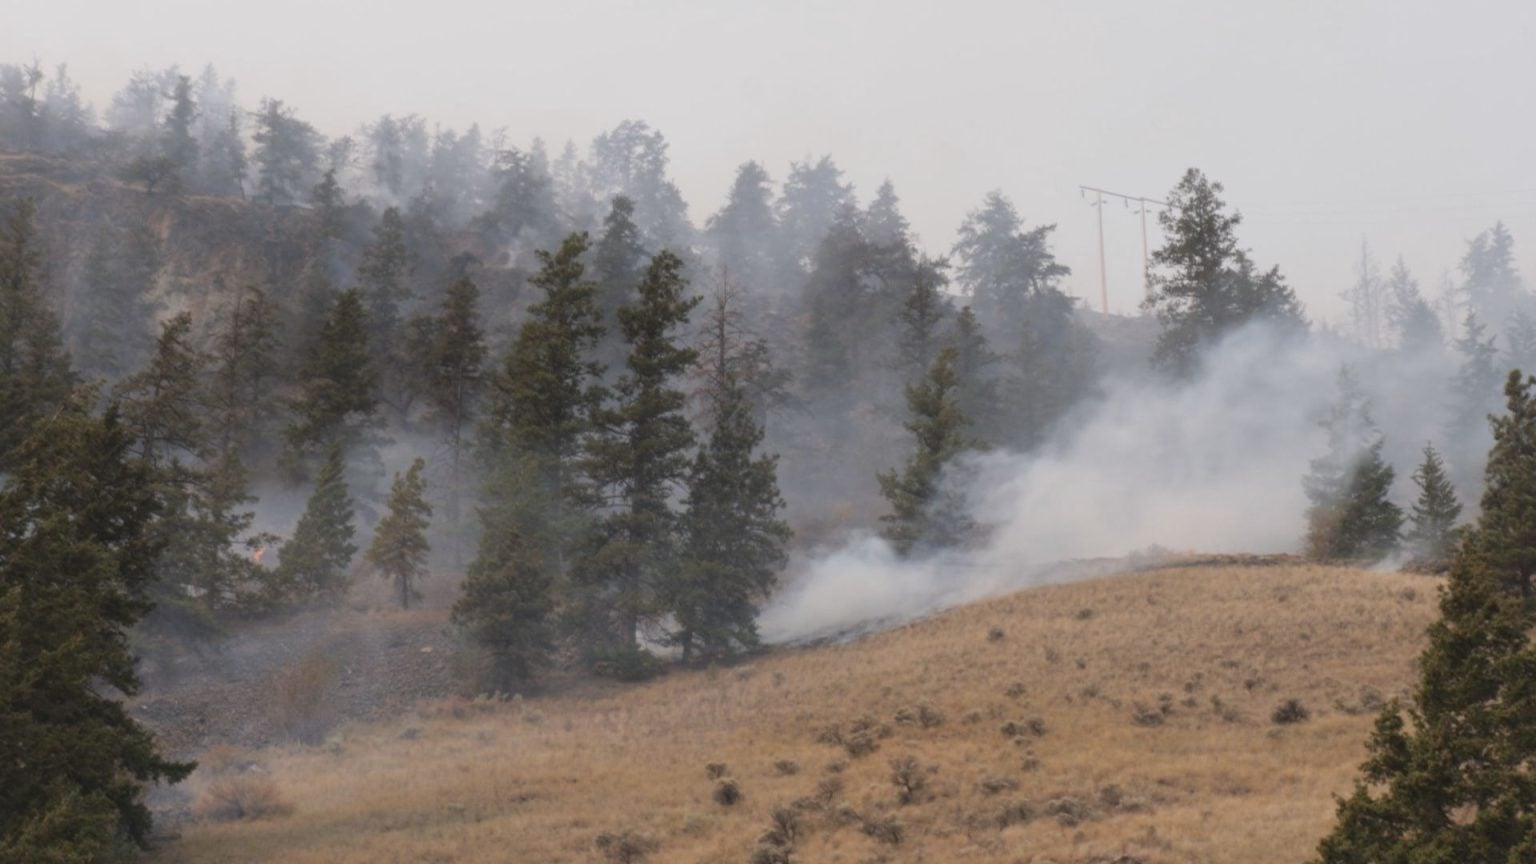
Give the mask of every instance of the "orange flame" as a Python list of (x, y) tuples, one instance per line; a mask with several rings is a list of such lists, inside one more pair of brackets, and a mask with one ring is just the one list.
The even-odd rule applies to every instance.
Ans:
[(251, 563), (260, 564), (267, 548), (263, 546), (262, 547), (258, 547), (251, 553), (250, 558)]

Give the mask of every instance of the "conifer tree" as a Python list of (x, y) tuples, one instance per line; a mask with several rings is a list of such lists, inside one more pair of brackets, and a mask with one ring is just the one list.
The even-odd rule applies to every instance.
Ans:
[(310, 202), (313, 209), (317, 228), (321, 236), (328, 240), (335, 240), (341, 237), (345, 229), (345, 193), (337, 179), (337, 170), (333, 167), (324, 172), (320, 181), (311, 189)]
[(378, 525), (365, 558), (383, 577), (393, 582), (402, 608), (409, 608), (411, 600), (421, 598), (414, 586), (427, 575), (426, 556), (430, 549), (426, 534), (432, 509), (425, 497), (424, 460), (417, 458), (405, 475), (396, 473), (388, 501), (388, 511)]
[(486, 383), (485, 374), (486, 344), (479, 323), (478, 288), (473, 280), (465, 275), (450, 285), (435, 324), (429, 353), (426, 400), (430, 409), (426, 420), (445, 435), (449, 461), (449, 480), (445, 498), (445, 507), (456, 547), (460, 521), (464, 463), (470, 446), (466, 436), (478, 411)]
[(682, 511), (682, 546), (679, 564), (663, 590), (666, 608), (676, 623), (669, 638), (681, 647), (686, 662), (696, 650), (709, 657), (754, 649), (758, 643), (755, 621), (758, 606), (769, 594), (786, 559), (785, 545), (792, 533), (778, 515), (784, 504), (777, 487), (777, 455), (758, 455), (764, 433), (755, 419), (745, 390), (729, 366), (718, 371), (719, 389), (710, 395), (712, 424), (707, 442), (699, 449), (687, 476), (687, 497)]
[(194, 124), (199, 113), (192, 96), (192, 83), (189, 76), (177, 75), (171, 96), (171, 108), (164, 121), (160, 145), (161, 154), (172, 167), (171, 187), (174, 193), (195, 176), (198, 159), (198, 142), (194, 135)]
[(498, 678), (507, 686), (522, 680), (543, 663), (552, 647), (555, 603), (553, 585), (565, 582), (567, 555), (575, 537), (585, 528), (593, 504), (579, 462), (605, 391), (600, 386), (601, 367), (590, 358), (603, 331), (593, 283), (585, 278), (581, 260), (587, 249), (586, 234), (571, 234), (554, 253), (539, 251), (542, 269), (528, 281), (543, 295), (532, 307), (502, 365), (492, 379), (479, 435), (482, 469), (487, 476), (480, 513), (482, 532), (476, 557), (471, 564), (452, 617), (494, 656)]
[(1303, 483), (1309, 499), (1307, 545), (1309, 555), (1322, 559), (1382, 559), (1397, 549), (1403, 517), (1400, 509), (1387, 498), (1395, 473), (1381, 458), (1383, 439), (1370, 415), (1369, 404), (1348, 367), (1339, 373), (1339, 396), (1321, 426), (1328, 434), (1328, 452), (1311, 463), (1311, 470)]
[(1410, 528), (1405, 537), (1405, 545), (1411, 553), (1421, 560), (1434, 561), (1444, 560), (1453, 552), (1458, 533), (1456, 523), (1462, 509), (1439, 455), (1431, 445), (1426, 444), (1423, 452), (1424, 460), (1412, 475), (1420, 494), (1410, 510)]
[(276, 395), (279, 379), (278, 352), (282, 342), (277, 307), (266, 292), (257, 287), (244, 287), (237, 292), (221, 326), (213, 336), (212, 355), (213, 367), (208, 389), (210, 446), (222, 461), (236, 456), (242, 463), (270, 465), (280, 405)]
[(412, 296), (409, 280), (412, 269), (411, 257), (405, 242), (405, 227), (398, 209), (392, 207), (385, 210), (375, 228), (357, 271), (357, 281), (366, 303), (368, 342), (371, 365), (379, 379), (379, 396), (393, 409), (395, 418), (404, 418), (408, 413), (411, 394), (406, 370), (405, 331), (401, 308)]
[[(492, 661), (492, 687), (499, 692), (512, 693), (548, 662), (555, 646), (553, 620), (555, 608), (552, 585), (554, 569), (542, 558), (541, 544), (530, 538), (525, 512), (510, 504), (504, 495), (480, 511), (482, 527), (478, 552), (468, 571), (452, 611), (452, 622), (466, 629), (471, 637), (490, 653)], [(491, 482), (494, 488), (517, 489), (530, 478), (512, 474)], [(517, 464), (506, 460), (498, 468), (505, 475), (514, 472)]]
[[(998, 377), (995, 369), (1003, 359), (991, 347), (972, 308), (965, 305), (956, 317), (952, 331), (946, 335), (945, 343), (955, 350), (953, 365), (956, 379), (954, 397), (958, 410), (969, 422), (972, 428), (979, 428), (981, 438), (989, 439), (1001, 432), (1005, 417), (1001, 410)], [(931, 362), (925, 371), (933, 369)]]
[(297, 119), (292, 110), (279, 100), (264, 99), (256, 116), (256, 128), (252, 136), (257, 145), (255, 156), (258, 196), (268, 204), (283, 205), (298, 202), (313, 183), (313, 174), (318, 164), (320, 136), (309, 123)]
[(34, 229), (35, 207), (29, 198), (18, 203), (0, 228), (0, 476), (15, 467), (15, 451), (26, 438), (34, 421), (62, 406), (75, 384), (68, 355), (63, 350), (57, 319), (47, 305), (42, 292), (42, 260)]
[(0, 856), (9, 861), (102, 861), (116, 858), (120, 838), (146, 846), (152, 820), (141, 796), (146, 783), (181, 781), (195, 766), (164, 759), (150, 733), (139, 725), (115, 695), (131, 696), (139, 690), (128, 633), (151, 608), (149, 593), (159, 544), (149, 529), (158, 507), (146, 467), (131, 455), (132, 440), (111, 410), (102, 418), (90, 417), (81, 399), (63, 404), (20, 445), (16, 467), (0, 488), (0, 761), (6, 781), (0, 784)]
[(617, 322), (617, 310), (632, 301), (635, 290), (644, 274), (646, 263), (646, 252), (640, 241), (640, 232), (633, 220), (634, 204), (629, 198), (621, 195), (613, 199), (610, 211), (604, 221), (604, 230), (593, 251), (592, 261), (602, 319), (607, 332), (600, 346), (597, 359), (614, 375), (622, 365), (625, 353)]
[(279, 601), (301, 601), (315, 599), (332, 602), (340, 600), (348, 588), (350, 563), (358, 549), (352, 542), (354, 534), (354, 505), (345, 483), (343, 454), (340, 446), (332, 446), (318, 476), (316, 486), (290, 540), (283, 546), (273, 582)]
[(1446, 427), (1447, 457), (1455, 485), (1464, 490), (1476, 490), (1484, 451), (1490, 443), (1485, 418), (1497, 408), (1500, 376), (1496, 338), (1486, 334), (1487, 329), (1473, 309), (1465, 317), (1462, 336), (1454, 341), (1453, 347), (1460, 360), (1456, 373), (1450, 383), (1450, 412)]
[(878, 475), (880, 490), (892, 509), (880, 519), (885, 524), (880, 533), (899, 555), (906, 556), (918, 550), (941, 548), (961, 544), (974, 529), (961, 498), (946, 487), (944, 473), (956, 456), (970, 446), (962, 431), (970, 422), (960, 410), (956, 400), (958, 383), (956, 371), (957, 351), (951, 346), (942, 350), (924, 380), (908, 387), (906, 394), (910, 419), (903, 425), (914, 437), (914, 450), (900, 473), (894, 470)]
[(294, 417), (284, 432), (286, 444), (283, 460), (288, 472), (297, 477), (306, 477), (311, 460), (335, 447), (346, 454), (371, 441), (371, 432), (377, 425), (377, 377), (369, 358), (366, 316), (360, 291), (353, 289), (341, 292), (329, 310), (318, 339), (309, 348), (301, 373), (301, 396), (291, 407)]
[(1035, 297), (1061, 294), (1057, 283), (1071, 271), (1054, 258), (1049, 241), (1055, 225), (1042, 225), (1027, 231), (1012, 203), (998, 191), (988, 194), (981, 208), (969, 213), (961, 227), (954, 251), (959, 263), (957, 271), (958, 281), (967, 294), (970, 304), (994, 338), (1012, 338), (1028, 319), (1053, 312), (1047, 326), (1064, 326), (1070, 322), (1070, 300), (1065, 307), (1066, 316), (1058, 306), (1036, 309)]
[(1276, 267), (1261, 273), (1238, 243), (1236, 229), (1241, 223), (1241, 214), (1226, 212), (1226, 204), (1221, 198), (1222, 184), (1209, 181), (1201, 171), (1190, 168), (1169, 196), (1170, 207), (1158, 213), (1166, 243), (1152, 255), (1152, 262), (1159, 271), (1152, 276), (1153, 294), (1143, 306), (1155, 312), (1163, 328), (1153, 357), (1154, 365), (1175, 375), (1188, 375), (1195, 367), (1200, 351), (1249, 321), (1268, 321), (1290, 331), (1306, 326), (1299, 303)]
[(1386, 318), (1390, 328), (1395, 334), (1398, 347), (1408, 352), (1441, 351), (1444, 346), (1444, 332), (1439, 318), (1424, 297), (1418, 283), (1408, 270), (1405, 262), (1400, 256), (1389, 274), (1386, 286)]
[(713, 242), (720, 263), (734, 283), (750, 296), (759, 296), (770, 293), (782, 294), (786, 289), (780, 273), (778, 223), (772, 207), (769, 174), (759, 163), (749, 161), (739, 166), (726, 204), (706, 224), (707, 235)]
[(783, 256), (788, 269), (802, 268), (809, 269), (822, 243), (842, 214), (855, 205), (854, 188), (843, 180), (843, 173), (830, 156), (823, 155), (818, 161), (793, 162), (777, 203), (777, 213), (784, 250)]
[(1530, 686), (1536, 655), (1529, 636), (1536, 617), (1531, 600), (1536, 558), (1536, 417), (1535, 379), (1522, 379), (1518, 372), (1510, 374), (1506, 389), (1508, 413), (1493, 420), (1494, 445), (1489, 454), (1481, 517), (1460, 545), (1440, 600), (1440, 619), (1429, 628), (1429, 642), (1419, 660), (1420, 679), (1406, 705), (1393, 700), (1378, 717), (1354, 793), (1339, 801), (1337, 826), (1319, 845), (1317, 861), (1326, 864), (1448, 864), (1455, 862), (1522, 862), (1536, 854), (1536, 799), (1528, 766), (1536, 759), (1536, 691)]
[(951, 304), (945, 293), (947, 260), (923, 258), (914, 271), (910, 289), (898, 314), (898, 335), (897, 352), (899, 368), (905, 378), (911, 380), (926, 372), (936, 357), (941, 339), (941, 325), (952, 312)]
[(682, 259), (668, 252), (656, 254), (637, 288), (637, 299), (618, 311), (619, 324), (630, 353), (616, 388), (617, 404), (597, 414), (601, 432), (588, 440), (586, 471), (610, 508), (586, 541), (575, 574), (584, 587), (580, 601), (589, 613), (595, 602), (611, 646), (620, 653), (636, 651), (641, 628), (659, 615), (658, 593), (663, 579), (676, 562), (677, 516), (669, 501), (686, 473), (694, 435), (685, 413), (686, 395), (677, 385), (697, 358), (695, 349), (679, 345), (678, 336), (700, 298), (687, 298)]
[(115, 383), (142, 367), (149, 357), (155, 338), (155, 316), (160, 307), (151, 295), (161, 263), (159, 244), (146, 225), (139, 224), (120, 229), (105, 225), (98, 229), (86, 255), (78, 303), (80, 310), (71, 329), (72, 354), (82, 375)]

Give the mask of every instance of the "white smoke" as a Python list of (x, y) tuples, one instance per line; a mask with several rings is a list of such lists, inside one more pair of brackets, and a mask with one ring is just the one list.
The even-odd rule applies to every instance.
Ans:
[(764, 638), (771, 642), (798, 641), (901, 621), (1014, 588), (1078, 577), (1084, 569), (1060, 566), (1073, 559), (1123, 556), (1155, 546), (1178, 551), (1269, 553), (1297, 551), (1304, 532), (1306, 500), (1300, 480), (1326, 445), (1319, 421), (1336, 395), (1339, 369), (1348, 363), (1372, 400), (1373, 413), (1387, 436), (1386, 456), (1398, 470), (1392, 496), (1402, 505), (1414, 496), (1409, 477), (1425, 440), (1439, 438), (1445, 426), (1445, 385), (1454, 370), (1443, 355), (1372, 354), (1330, 338), (1287, 339), (1260, 325), (1239, 330), (1213, 349), (1196, 378), (1179, 384), (1141, 374), (1107, 380), (1102, 394), (1061, 425), (1050, 444), (1032, 455), (1002, 452), (978, 455), (963, 473), (977, 477), (970, 495), (976, 521), (993, 529), (984, 547), (969, 554), (902, 561), (877, 536), (856, 536), (837, 549), (801, 562), (759, 619)]

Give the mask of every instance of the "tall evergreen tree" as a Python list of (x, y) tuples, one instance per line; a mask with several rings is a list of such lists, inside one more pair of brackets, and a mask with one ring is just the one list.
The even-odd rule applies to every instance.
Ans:
[(1441, 351), (1444, 346), (1444, 333), (1438, 316), (1424, 297), (1418, 283), (1409, 272), (1403, 259), (1399, 257), (1389, 274), (1386, 285), (1386, 319), (1400, 349), (1410, 352)]
[(852, 185), (844, 182), (842, 171), (828, 155), (815, 161), (793, 162), (776, 207), (784, 250), (783, 256), (788, 268), (810, 270), (824, 240), (845, 211), (856, 204)]
[(402, 309), (412, 296), (410, 282), (412, 263), (406, 245), (404, 224), (398, 209), (391, 207), (384, 211), (365, 250), (356, 274), (358, 285), (366, 301), (366, 315), (371, 366), (378, 378), (378, 396), (392, 408), (396, 420), (408, 416), (413, 388), (410, 386)]
[(903, 469), (879, 474), (880, 491), (890, 504), (891, 510), (880, 518), (884, 524), (881, 533), (899, 555), (906, 556), (921, 550), (942, 548), (963, 543), (974, 528), (960, 496), (945, 481), (945, 472), (956, 456), (971, 446), (963, 431), (970, 421), (962, 414), (956, 400), (958, 381), (955, 369), (958, 353), (950, 346), (942, 350), (924, 380), (907, 387), (907, 401), (910, 418), (904, 425), (914, 438), (914, 448)]
[(252, 136), (257, 145), (255, 155), (258, 197), (269, 204), (285, 205), (300, 201), (313, 184), (313, 175), (318, 168), (320, 136), (310, 124), (298, 119), (292, 110), (279, 100), (264, 99), (256, 116), (256, 128)]
[(1530, 304), (1515, 265), (1512, 236), (1501, 221), (1490, 229), (1481, 233), (1468, 242), (1467, 250), (1459, 264), (1463, 279), (1460, 288), (1470, 310), (1484, 321), (1499, 322), (1507, 319), (1517, 310)]
[(663, 135), (643, 121), (625, 120), (613, 129), (600, 134), (592, 141), (590, 162), (591, 180), (602, 201), (620, 194), (635, 204), (635, 219), (645, 246), (651, 249), (667, 249), (681, 255), (692, 247), (693, 227), (688, 221), (687, 207), (678, 188), (668, 175), (668, 145)]
[(1369, 404), (1348, 367), (1339, 373), (1339, 396), (1321, 425), (1328, 437), (1328, 451), (1313, 462), (1303, 484), (1309, 499), (1307, 545), (1309, 555), (1323, 559), (1382, 559), (1396, 550), (1403, 519), (1401, 510), (1387, 498), (1395, 473), (1381, 458), (1383, 439), (1370, 415)]
[(161, 305), (152, 296), (162, 259), (159, 242), (147, 225), (137, 224), (120, 228), (103, 223), (93, 239), (85, 258), (83, 280), (76, 305), (80, 308), (71, 328), (72, 355), (82, 375), (115, 383), (140, 368), (149, 358), (155, 339), (155, 317)]
[(208, 388), (210, 445), (221, 461), (237, 458), (246, 464), (269, 465), (274, 455), (272, 439), (276, 437), (280, 405), (276, 395), (278, 384), (278, 353), (282, 343), (277, 307), (265, 291), (255, 287), (244, 287), (237, 290), (223, 321), (213, 336), (212, 354), (213, 366)]
[(478, 413), (486, 384), (485, 365), (487, 352), (484, 335), (479, 325), (478, 288), (470, 277), (464, 276), (450, 285), (433, 329), (433, 340), (429, 350), (426, 400), (429, 407), (427, 421), (444, 436), (448, 453), (448, 480), (445, 498), (445, 509), (453, 534), (456, 555), (461, 518), (465, 462), (469, 452), (468, 434)]
[(605, 392), (599, 383), (602, 369), (590, 358), (603, 331), (593, 283), (586, 279), (582, 259), (587, 250), (587, 235), (571, 234), (554, 253), (539, 251), (543, 267), (529, 282), (543, 297), (531, 307), (500, 370), (493, 376), (480, 431), (480, 447), (486, 481), (480, 513), (482, 532), (477, 556), (471, 565), (452, 616), (494, 656), (498, 680), (510, 688), (547, 660), (554, 633), (554, 584), (566, 584), (567, 556), (575, 537), (584, 530), (593, 504), (579, 461)]
[(617, 310), (632, 301), (635, 290), (644, 274), (646, 263), (646, 252), (640, 241), (640, 232), (633, 220), (634, 206), (630, 199), (621, 195), (614, 198), (604, 224), (604, 230), (592, 254), (593, 273), (597, 281), (598, 301), (607, 333), (599, 348), (598, 361), (604, 364), (613, 375), (622, 364), (626, 352), (617, 325)]
[(998, 191), (988, 194), (981, 208), (969, 213), (961, 227), (954, 252), (958, 260), (957, 277), (979, 319), (985, 323), (992, 337), (1012, 339), (1028, 319), (1056, 312), (1050, 326), (1061, 326), (1070, 320), (1070, 302), (1066, 304), (1067, 319), (1062, 321), (1057, 304), (1040, 305), (1036, 300), (1062, 294), (1058, 286), (1060, 279), (1070, 273), (1070, 269), (1056, 261), (1048, 243), (1055, 225), (1043, 225), (1026, 231), (1012, 203)]
[[(492, 496), (492, 503), (480, 511), (482, 526), (478, 553), (469, 568), (452, 611), (452, 621), (467, 630), (472, 638), (492, 655), (491, 686), (499, 692), (512, 693), (550, 660), (555, 644), (553, 620), (556, 606), (553, 589), (554, 569), (542, 558), (540, 543), (530, 538), (524, 510), (509, 504), (510, 495)], [(491, 488), (515, 490), (531, 478), (511, 474), (517, 464), (505, 459), (498, 468), (503, 476), (492, 481)]]
[(1321, 864), (1452, 864), (1456, 862), (1521, 862), (1536, 856), (1536, 788), (1528, 768), (1536, 758), (1536, 690), (1531, 687), (1536, 654), (1529, 637), (1536, 620), (1531, 578), (1536, 569), (1536, 504), (1536, 380), (1510, 374), (1506, 389), (1508, 413), (1493, 420), (1494, 445), (1489, 454), (1481, 518), (1459, 547), (1440, 601), (1441, 618), (1429, 628), (1429, 642), (1419, 660), (1420, 679), (1406, 705), (1393, 700), (1378, 717), (1354, 793), (1339, 802), (1337, 827), (1318, 845)]
[(1431, 445), (1426, 444), (1423, 453), (1424, 459), (1412, 477), (1420, 492), (1410, 512), (1410, 528), (1405, 537), (1405, 546), (1413, 555), (1422, 560), (1437, 561), (1445, 559), (1453, 552), (1458, 533), (1456, 523), (1461, 513), (1462, 508), (1439, 455)]
[(316, 456), (338, 447), (345, 455), (372, 441), (372, 432), (377, 426), (377, 378), (368, 353), (367, 324), (360, 291), (352, 289), (340, 293), (328, 313), (317, 341), (310, 347), (301, 372), (301, 397), (291, 405), (294, 417), (285, 431), (284, 465), (293, 476), (304, 477)]
[(181, 781), (195, 766), (164, 759), (150, 733), (138, 724), (115, 695), (133, 696), (139, 689), (128, 633), (151, 608), (149, 593), (159, 543), (149, 530), (158, 508), (146, 467), (131, 455), (131, 438), (111, 411), (98, 420), (78, 400), (62, 405), (20, 445), (16, 468), (0, 488), (0, 767), (0, 856), (9, 861), (101, 861), (115, 858), (121, 838), (146, 846), (152, 820), (142, 796), (145, 783)]
[[(955, 378), (954, 398), (958, 409), (967, 419), (971, 428), (978, 430), (978, 437), (988, 441), (1001, 440), (1008, 417), (1004, 412), (1000, 395), (1001, 385), (1018, 383), (1001, 378), (998, 369), (1005, 359), (993, 351), (971, 307), (965, 305), (956, 317), (952, 330), (946, 335), (944, 343), (955, 350), (953, 363)], [(1016, 404), (1021, 400), (1014, 398), (1009, 400)], [(928, 370), (933, 369), (931, 360)]]
[(160, 147), (163, 156), (172, 166), (174, 191), (178, 190), (195, 176), (198, 162), (198, 143), (193, 130), (199, 112), (192, 96), (192, 82), (189, 76), (178, 74), (171, 96), (171, 108), (163, 122)]
[(939, 350), (943, 323), (953, 312), (952, 305), (945, 291), (948, 262), (944, 259), (923, 258), (914, 271), (910, 289), (898, 313), (897, 354), (899, 369), (906, 380), (914, 380), (929, 369)]
[(679, 333), (700, 298), (687, 298), (682, 259), (668, 252), (656, 254), (637, 288), (637, 299), (617, 312), (621, 331), (630, 349), (625, 372), (616, 386), (617, 404), (598, 413), (600, 433), (589, 440), (586, 469), (610, 508), (584, 544), (583, 554), (576, 566), (576, 577), (584, 586), (583, 615), (592, 614), (595, 604), (609, 643), (620, 653), (637, 650), (641, 627), (654, 621), (663, 610), (657, 598), (667, 573), (676, 565), (677, 516), (670, 503), (688, 468), (687, 452), (695, 440), (685, 412), (686, 396), (678, 384), (697, 358), (696, 350), (679, 344)]
[(396, 474), (388, 501), (388, 511), (377, 527), (365, 558), (383, 577), (393, 582), (402, 608), (409, 608), (411, 601), (420, 597), (414, 586), (427, 575), (426, 557), (430, 549), (426, 536), (432, 509), (425, 497), (424, 460), (417, 458), (405, 475)]
[(37, 244), (34, 223), (35, 207), (30, 199), (21, 200), (0, 227), (0, 476), (15, 468), (16, 452), (37, 419), (53, 412), (64, 403), (75, 383), (68, 356), (63, 349), (57, 320), (44, 299), (42, 284), (42, 256)]
[(290, 540), (283, 545), (272, 583), (280, 601), (306, 600), (339, 601), (345, 594), (349, 584), (349, 566), (358, 549), (352, 542), (354, 534), (354, 505), (345, 481), (345, 467), (341, 447), (332, 446), (318, 476), (315, 488)]
[(756, 421), (746, 392), (728, 363), (713, 376), (721, 385), (710, 395), (712, 423), (707, 443), (700, 448), (687, 475), (687, 493), (681, 521), (682, 543), (679, 565), (663, 586), (664, 606), (676, 623), (669, 638), (681, 647), (685, 662), (696, 650), (708, 657), (754, 649), (758, 643), (755, 622), (758, 605), (767, 598), (786, 559), (785, 545), (792, 533), (778, 515), (784, 504), (777, 485), (777, 456), (758, 454), (764, 433)]
[(1304, 328), (1305, 323), (1299, 303), (1276, 267), (1261, 273), (1238, 244), (1236, 229), (1242, 221), (1240, 213), (1227, 213), (1220, 183), (1210, 182), (1200, 170), (1190, 168), (1169, 196), (1170, 206), (1158, 214), (1166, 241), (1152, 256), (1152, 263), (1158, 270), (1152, 277), (1153, 293), (1144, 306), (1156, 313), (1163, 327), (1154, 355), (1154, 364), (1174, 374), (1187, 374), (1195, 368), (1200, 351), (1249, 321), (1268, 321), (1288, 330)]
[(789, 286), (783, 284), (779, 255), (778, 223), (773, 210), (770, 176), (758, 162), (749, 161), (739, 166), (726, 203), (707, 223), (706, 232), (713, 244), (720, 264), (734, 283), (749, 296), (782, 295)]
[(1487, 328), (1480, 320), (1475, 310), (1469, 310), (1464, 322), (1462, 336), (1454, 341), (1453, 348), (1460, 361), (1457, 371), (1450, 383), (1450, 412), (1447, 424), (1447, 457), (1455, 484), (1462, 489), (1475, 489), (1482, 462), (1481, 456), (1490, 443), (1485, 418), (1496, 409), (1500, 376), (1496, 338), (1486, 334)]

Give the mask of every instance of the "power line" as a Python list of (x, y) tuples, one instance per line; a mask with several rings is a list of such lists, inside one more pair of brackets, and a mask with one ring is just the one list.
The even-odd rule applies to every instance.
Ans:
[(1162, 200), (1125, 194), (1090, 186), (1079, 185), (1080, 195), (1084, 197), (1090, 192), (1095, 194), (1095, 200), (1089, 204), (1098, 209), (1098, 236), (1102, 311), (1108, 315), (1107, 290), (1107, 273), (1104, 244), (1103, 211), (1105, 196), (1121, 199), (1128, 207), (1131, 202), (1137, 203), (1141, 222), (1141, 229), (1144, 296), (1150, 299), (1152, 292), (1150, 280), (1148, 236), (1146, 219), (1149, 205), (1167, 209), (1174, 209), (1174, 205)]

